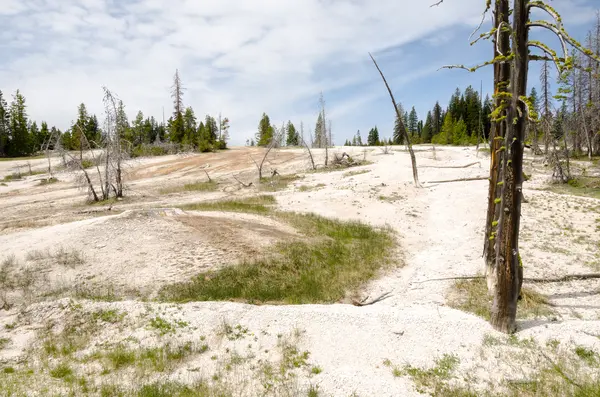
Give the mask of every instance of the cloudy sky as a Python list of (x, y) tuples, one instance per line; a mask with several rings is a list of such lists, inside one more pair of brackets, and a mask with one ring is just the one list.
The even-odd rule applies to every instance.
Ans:
[[(18, 87), (26, 97), (30, 116), (65, 130), (76, 117), (76, 106), (83, 101), (92, 112), (102, 116), (102, 85), (108, 86), (123, 100), (131, 119), (140, 110), (161, 120), (163, 106), (167, 119), (173, 108), (169, 92), (175, 69), (179, 69), (185, 88), (184, 103), (193, 107), (197, 115), (221, 113), (231, 119), (232, 144), (242, 144), (255, 133), (261, 115), (265, 111), (277, 125), (288, 120), (314, 129), (318, 106), (319, 91), (324, 93), (336, 143), (340, 143), (360, 130), (364, 138), (371, 126), (378, 125), (381, 135), (390, 137), (394, 116), (385, 89), (368, 56), (369, 50), (377, 58), (397, 97), (408, 108), (414, 105), (422, 119), (437, 99), (444, 107), (455, 87), (478, 86), (482, 80), (484, 91), (491, 89), (491, 72), (438, 71), (440, 66), (453, 63), (476, 64), (490, 59), (491, 50), (489, 42), (470, 47), (467, 38), (480, 19), (484, 0), (447, 0), (438, 7), (430, 8), (431, 0), (0, 0), (0, 88), (8, 98)], [(555, 0), (551, 3), (563, 16), (567, 28), (582, 41), (594, 21), (599, 0)], [(532, 75), (531, 84), (538, 84), (538, 78)]]

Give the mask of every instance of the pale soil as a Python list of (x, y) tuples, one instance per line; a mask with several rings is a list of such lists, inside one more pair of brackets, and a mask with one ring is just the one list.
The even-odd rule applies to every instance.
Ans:
[[(319, 375), (299, 374), (298, 388), (316, 384), (323, 396), (419, 396), (410, 377), (395, 377), (383, 363), (387, 359), (397, 365), (430, 366), (445, 353), (459, 357), (458, 381), (468, 377), (474, 384), (526, 377), (528, 367), (505, 359), (498, 347), (485, 353), (482, 343), (486, 335), (502, 336), (495, 333), (484, 319), (447, 307), (447, 296), (452, 280), (430, 281), (439, 278), (475, 275), (482, 271), (482, 251), (488, 181), (429, 184), (422, 190), (413, 187), (409, 156), (402, 150), (386, 156), (371, 148), (366, 158), (374, 163), (353, 170), (371, 171), (353, 176), (344, 171), (305, 174), (304, 178), (275, 194), (280, 210), (316, 213), (327, 217), (358, 220), (377, 226), (389, 225), (398, 232), (400, 247), (395, 268), (365, 286), (364, 297), (390, 292), (393, 296), (372, 306), (356, 307), (351, 305), (257, 306), (228, 302), (204, 302), (175, 305), (140, 301), (141, 297), (151, 297), (163, 284), (185, 280), (200, 272), (239, 262), (242, 258), (255, 256), (272, 243), (297, 236), (293, 229), (272, 219), (256, 215), (180, 211), (173, 206), (208, 199), (256, 194), (255, 188), (242, 189), (231, 176), (256, 184), (256, 171), (250, 155), (259, 161), (261, 149), (238, 148), (218, 154), (146, 158), (130, 162), (129, 198), (109, 206), (85, 206), (85, 192), (76, 188), (73, 175), (58, 174), (59, 183), (36, 187), (38, 175), (0, 187), (0, 260), (14, 253), (21, 270), (36, 265), (45, 276), (37, 281), (39, 288), (54, 291), (53, 295), (42, 299), (32, 291), (27, 308), (19, 305), (8, 311), (0, 310), (0, 337), (11, 340), (0, 352), (0, 366), (24, 361), (28, 346), (35, 344), (48, 321), (63, 323), (72, 310), (68, 299), (76, 285), (112, 286), (131, 300), (107, 303), (76, 299), (84, 311), (112, 308), (128, 314), (124, 323), (103, 328), (92, 338), (95, 346), (134, 337), (143, 346), (207, 337), (211, 353), (195, 357), (178, 368), (167, 378), (190, 382), (199, 377), (210, 378), (216, 368), (210, 354), (222, 357), (232, 350), (257, 360), (273, 360), (278, 337), (301, 330), (300, 348), (310, 352), (309, 362), (324, 369)], [(600, 266), (600, 200), (554, 194), (545, 190), (550, 171), (528, 158), (525, 172), (535, 175), (523, 191), (528, 203), (523, 204), (521, 251), (526, 277), (551, 277), (596, 271)], [(542, 345), (551, 338), (600, 351), (600, 297), (600, 280), (527, 285), (548, 296), (556, 311), (554, 317), (519, 321), (519, 339), (532, 337)], [(472, 148), (419, 148), (416, 156), (420, 166), (457, 166), (480, 160), (481, 164), (466, 168), (420, 168), (421, 182), (488, 175), (488, 157)], [(267, 171), (276, 168), (281, 174), (302, 173), (309, 168), (305, 154), (296, 148), (277, 151), (266, 165)], [(51, 258), (27, 260), (28, 251), (53, 252), (60, 247), (81, 251), (85, 262), (71, 267), (53, 263)], [(191, 192), (161, 195), (159, 189), (207, 179), (203, 167), (220, 183), (217, 193)], [(157, 313), (170, 321), (181, 320), (188, 324), (174, 334), (158, 337), (146, 324)], [(248, 335), (232, 341), (216, 337), (224, 322), (249, 328)], [(250, 396), (258, 384), (239, 386), (244, 374), (236, 373), (234, 382)], [(362, 148), (340, 148), (359, 158), (363, 157)], [(0, 179), (11, 170), (10, 165), (0, 161)], [(45, 159), (30, 161), (35, 166), (44, 167)], [(325, 185), (302, 193), (300, 186), (315, 187)]]

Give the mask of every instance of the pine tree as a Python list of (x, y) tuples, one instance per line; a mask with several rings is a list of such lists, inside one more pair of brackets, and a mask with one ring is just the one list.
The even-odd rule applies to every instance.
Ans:
[(31, 143), (29, 138), (25, 99), (18, 89), (13, 97), (10, 109), (10, 128), (11, 139), (8, 146), (8, 152), (9, 156), (15, 157), (28, 155), (32, 152)]
[(299, 137), (298, 133), (295, 128), (295, 126), (290, 122), (292, 121), (288, 121), (286, 128), (287, 133), (286, 144), (288, 146), (299, 146), (300, 142), (299, 141)]
[[(50, 137), (50, 131), (46, 122), (44, 120), (41, 124), (39, 139), (37, 143), (38, 147), (43, 148), (45, 148), (45, 146), (48, 142), (48, 140)], [(49, 148), (53, 149), (53, 146)]]
[(7, 148), (9, 141), (10, 116), (8, 105), (6, 101), (3, 97), (2, 91), (0, 89), (0, 157), (3, 157), (7, 155)]
[(379, 139), (379, 135), (378, 130), (376, 125), (375, 127), (371, 129), (368, 135), (368, 140), (367, 142), (368, 146), (378, 146), (380, 142)]
[(356, 146), (363, 146), (363, 144), (362, 139), (360, 134), (360, 130), (358, 130), (356, 136)]
[[(393, 135), (393, 140), (395, 144), (400, 145), (404, 144), (404, 139), (406, 131), (406, 125), (401, 119), (396, 116)], [(401, 115), (404, 113), (401, 104), (398, 104), (398, 109)]]
[(423, 127), (423, 129), (421, 135), (423, 143), (430, 143), (433, 135), (433, 121), (431, 111), (429, 111), (427, 115), (426, 121)]
[(40, 131), (35, 121), (33, 121), (29, 126), (29, 136), (31, 147), (32, 147), (31, 151), (34, 152), (38, 151), (42, 149), (40, 139)]
[(417, 113), (414, 107), (415, 106), (413, 106), (410, 113), (408, 117), (408, 127), (407, 127), (410, 134), (413, 135), (417, 134), (418, 130), (418, 124), (419, 122)]
[(454, 125), (452, 136), (452, 145), (465, 145), (469, 143), (469, 138), (467, 132), (467, 126), (462, 118), (458, 121)]
[(214, 145), (217, 141), (218, 137), (218, 126), (217, 122), (215, 118), (209, 115), (205, 116), (205, 121), (204, 125), (206, 137), (208, 141), (208, 143), (214, 146)]
[(453, 137), (455, 125), (451, 112), (447, 112), (445, 116), (443, 125), (441, 129), (441, 132), (433, 137), (432, 140), (433, 143), (440, 144), (444, 145), (453, 143)]
[(123, 102), (122, 100), (118, 100), (118, 106), (116, 116), (116, 124), (115, 122), (116, 131), (115, 132), (119, 134), (119, 138), (122, 139), (125, 137), (131, 136), (130, 126), (127, 114), (126, 113)]
[(465, 105), (464, 103), (465, 109), (463, 116), (463, 119), (466, 125), (467, 129), (467, 136), (480, 136), (481, 134), (480, 120), (481, 112), (481, 104), (480, 100), (479, 95), (470, 85), (465, 91)]
[(187, 107), (184, 114), (183, 118), (184, 124), (184, 136), (182, 140), (182, 144), (194, 144), (197, 140), (197, 122), (196, 117), (192, 108), (191, 107)]
[(219, 147), (217, 148), (222, 150), (227, 148), (227, 143), (229, 139), (229, 135), (230, 123), (229, 118), (226, 117), (222, 119), (220, 115), (220, 134), (217, 146)]
[(256, 146), (268, 146), (273, 138), (273, 129), (271, 125), (269, 116), (264, 112), (259, 124), (258, 129), (256, 136)]
[(440, 133), (441, 131), (442, 126), (444, 118), (442, 113), (442, 109), (438, 102), (435, 103), (432, 113), (432, 136), (434, 136)]
[[(531, 106), (531, 110), (530, 108), (531, 115), (530, 115), (533, 120), (537, 119), (539, 112), (539, 100), (536, 88), (532, 87), (530, 94), (529, 99)], [(538, 144), (538, 127), (537, 122), (529, 122), (529, 133), (532, 143), (534, 154), (538, 154), (540, 150)]]
[(483, 105), (482, 114), (482, 119), (484, 131), (483, 131), (485, 139), (489, 141), (491, 129), (491, 115), (493, 108), (492, 103), (488, 95), (487, 95)]
[(140, 145), (143, 141), (145, 125), (144, 116), (142, 111), (138, 111), (136, 117), (131, 126), (129, 136), (125, 138), (134, 146)]
[(317, 121), (315, 127), (315, 136), (314, 147), (321, 148), (325, 146), (326, 144), (326, 137), (324, 120), (323, 119), (321, 111), (318, 116)]

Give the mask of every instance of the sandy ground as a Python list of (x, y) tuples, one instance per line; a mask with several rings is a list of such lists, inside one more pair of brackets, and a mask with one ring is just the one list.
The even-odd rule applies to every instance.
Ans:
[[(172, 339), (193, 340), (205, 335), (215, 335), (224, 322), (243, 325), (254, 336), (218, 343), (218, 352), (239, 350), (267, 360), (278, 336), (302, 330), (301, 348), (310, 352), (310, 362), (324, 369), (321, 374), (299, 376), (299, 385), (317, 385), (323, 396), (420, 396), (410, 377), (394, 377), (384, 360), (400, 365), (430, 366), (445, 353), (459, 357), (458, 379), (476, 376), (479, 382), (523, 375), (501, 359), (499, 354), (482, 357), (482, 342), (487, 335), (497, 335), (484, 319), (447, 307), (447, 297), (452, 281), (427, 281), (440, 278), (475, 275), (482, 271), (482, 249), (488, 181), (428, 184), (422, 190), (413, 187), (409, 156), (402, 150), (386, 156), (377, 149), (370, 149), (365, 157), (374, 163), (355, 169), (369, 171), (355, 176), (345, 172), (309, 173), (285, 190), (275, 193), (279, 210), (309, 212), (335, 218), (359, 220), (374, 225), (388, 225), (398, 232), (402, 251), (395, 260), (399, 266), (365, 287), (365, 297), (391, 292), (390, 298), (369, 307), (356, 307), (351, 305), (257, 306), (227, 302), (210, 302), (169, 305), (133, 299), (110, 303), (82, 301), (85, 308), (114, 308), (128, 314), (128, 327), (103, 329), (97, 340), (135, 338), (150, 344), (157, 338), (142, 325), (152, 313), (160, 312), (166, 318), (183, 321), (188, 325)], [(256, 177), (251, 155), (258, 159), (260, 149), (236, 148), (225, 153), (140, 159), (130, 163), (129, 176), (130, 197), (110, 208), (84, 206), (84, 193), (74, 185), (74, 175), (59, 174), (60, 183), (39, 187), (36, 176), (0, 187), (0, 258), (13, 256), (21, 270), (37, 266), (46, 276), (40, 284), (60, 284), (62, 289), (94, 283), (141, 291), (141, 296), (150, 296), (164, 283), (183, 280), (201, 271), (234, 263), (241, 258), (258, 254), (259, 248), (296, 235), (293, 229), (270, 219), (253, 215), (189, 212), (173, 209), (174, 205), (212, 198), (252, 194), (252, 189), (242, 189), (232, 176), (249, 182)], [(534, 175), (523, 190), (528, 202), (523, 205), (521, 252), (527, 277), (550, 277), (589, 272), (600, 267), (600, 200), (560, 195), (545, 190), (549, 171), (539, 163), (527, 158), (525, 171)], [(519, 339), (532, 337), (541, 344), (552, 339), (583, 345), (600, 352), (600, 297), (600, 282), (594, 280), (530, 286), (547, 295), (557, 311), (554, 319), (519, 320)], [(32, 299), (29, 307), (0, 310), (0, 336), (12, 341), (0, 353), (0, 364), (19, 362), (48, 320), (59, 322), (69, 315), (68, 304), (59, 292), (56, 299)], [(417, 157), (421, 182), (488, 175), (488, 158), (472, 148), (418, 148)], [(266, 166), (283, 174), (307, 170), (307, 160), (302, 150), (286, 149), (275, 153)], [(218, 192), (159, 194), (161, 188), (205, 179), (204, 168), (221, 184)], [(185, 381), (195, 378), (194, 368), (206, 376), (215, 369), (208, 357), (191, 360), (168, 377)], [(83, 263), (71, 266), (57, 265), (51, 255), (62, 246), (82, 253)], [(364, 156), (361, 148), (339, 148), (357, 157)], [(0, 161), (0, 179), (13, 168)], [(433, 168), (468, 164), (479, 160), (480, 164), (466, 168)], [(34, 167), (44, 167), (44, 159), (31, 161)], [(321, 186), (314, 190), (300, 191), (301, 186)]]

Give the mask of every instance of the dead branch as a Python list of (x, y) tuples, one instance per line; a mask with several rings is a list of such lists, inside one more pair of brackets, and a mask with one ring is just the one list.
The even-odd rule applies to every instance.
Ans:
[(485, 180), (489, 180), (489, 177), (485, 176), (486, 177), (479, 177), (461, 178), (449, 180), (434, 181), (430, 181), (426, 182), (431, 184), (438, 183), (436, 184), (444, 183), (459, 182), (474, 181)]
[(208, 182), (212, 182), (212, 180), (209, 175), (207, 171), (205, 170), (207, 169), (203, 169), (203, 170), (205, 173), (208, 179)]
[(479, 162), (474, 162), (466, 165), (458, 166), (422, 166), (422, 168), (430, 168), (449, 169), (454, 169), (467, 168), (477, 164), (482, 164)]
[(238, 179), (235, 175), (232, 175), (233, 178), (245, 188), (251, 187), (254, 184), (251, 182), (247, 184), (246, 184)]
[[(600, 273), (591, 273), (587, 274), (579, 274), (569, 275), (561, 277), (555, 278), (523, 278), (524, 282), (533, 283), (558, 283), (563, 282), (583, 280), (594, 279), (600, 279)], [(486, 279), (486, 276), (460, 276), (456, 277), (451, 277), (431, 279), (420, 281), (416, 281), (413, 283), (418, 284), (436, 281), (463, 280), (471, 280)]]
[[(408, 148), (410, 154), (414, 181), (416, 187), (422, 187), (419, 181), (418, 174), (416, 159), (412, 146), (409, 135), (406, 128), (402, 128), (404, 139)], [(369, 52), (369, 55), (378, 71), (387, 89), (395, 111), (398, 122), (402, 124), (402, 115), (401, 115), (394, 97), (391, 89), (382, 71), (373, 56)], [(441, 0), (440, 3), (443, 1)]]
[(312, 152), (308, 144), (304, 138), (303, 136), (301, 137), (303, 146), (307, 149), (309, 156), (310, 162), (311, 160), (311, 165), (313, 170), (316, 170), (316, 168), (313, 155), (312, 156)]
[(372, 305), (379, 302), (391, 297), (391, 291), (387, 292), (372, 300), (368, 301), (366, 300), (370, 297), (368, 295), (364, 300), (360, 301), (353, 299), (351, 303), (355, 306), (359, 306), (360, 307)]

